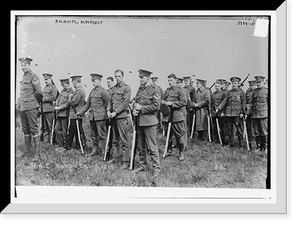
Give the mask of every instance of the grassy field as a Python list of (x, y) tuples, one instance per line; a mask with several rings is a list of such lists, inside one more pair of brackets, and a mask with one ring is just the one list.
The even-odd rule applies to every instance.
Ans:
[[(16, 127), (16, 185), (70, 186), (126, 186), (149, 187), (189, 187), (212, 188), (265, 188), (265, 181), (267, 174), (267, 163), (266, 159), (254, 153), (249, 153), (245, 150), (224, 148), (217, 144), (206, 142), (202, 143), (196, 140), (188, 142), (188, 148), (185, 154), (186, 159), (183, 162), (178, 160), (178, 150), (174, 149), (175, 156), (171, 156), (161, 160), (161, 175), (155, 179), (152, 177), (150, 165), (145, 173), (136, 174), (129, 170), (123, 171), (119, 169), (121, 162), (114, 164), (108, 164), (103, 161), (103, 155), (90, 157), (83, 156), (79, 150), (72, 150), (65, 152), (55, 152), (56, 146), (43, 143), (41, 146), (40, 158), (35, 160), (32, 157), (26, 156), (21, 157), (24, 150), (23, 139), (23, 134), (20, 127)], [(88, 119), (84, 118), (83, 125), (88, 140), (87, 143), (91, 147), (91, 142)], [(165, 139), (162, 135), (159, 135), (159, 148), (161, 157), (163, 152)], [(151, 163), (150, 158), (148, 163)]]

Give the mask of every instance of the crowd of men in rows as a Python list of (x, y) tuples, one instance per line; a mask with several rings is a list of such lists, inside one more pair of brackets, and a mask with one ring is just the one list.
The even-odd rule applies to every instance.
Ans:
[[(255, 80), (249, 81), (249, 87), (245, 93), (242, 88), (241, 78), (237, 77), (230, 78), (230, 82), (220, 78), (213, 84), (216, 91), (212, 92), (212, 87), (206, 87), (206, 80), (196, 78), (196, 89), (190, 76), (178, 77), (172, 73), (167, 76), (169, 87), (164, 91), (157, 83), (158, 77), (153, 76), (151, 71), (139, 69), (138, 73), (140, 84), (139, 89), (131, 100), (131, 88), (123, 81), (125, 74), (120, 68), (116, 70), (113, 77), (106, 77), (108, 89), (104, 89), (101, 85), (103, 76), (95, 73), (90, 75), (94, 87), (85, 102), (86, 94), (81, 83), (81, 76), (59, 79), (63, 88), (59, 93), (49, 73), (43, 74), (46, 87), (42, 90), (39, 78), (31, 69), (31, 58), (19, 58), (23, 74), (20, 89), (20, 96), (18, 100), (16, 109), (19, 111), (24, 135), (24, 154), (33, 153), (38, 155), (40, 151), (40, 132), (38, 124), (39, 109), (42, 109), (43, 133), (46, 142), (53, 143), (59, 146), (58, 151), (70, 150), (74, 145), (77, 149), (86, 147), (86, 137), (82, 125), (82, 118), (87, 111), (90, 125), (90, 132), (92, 140), (92, 150), (89, 156), (103, 154), (108, 141), (110, 155), (108, 163), (118, 162), (117, 156), (122, 155), (122, 170), (129, 168), (131, 155), (128, 131), (130, 125), (135, 128), (139, 167), (134, 172), (145, 171), (147, 163), (147, 153), (152, 159), (154, 177), (160, 175), (160, 162), (158, 138), (158, 134), (161, 130), (167, 138), (166, 149), (167, 155), (175, 155), (171, 150), (175, 147), (179, 148), (179, 161), (185, 160), (185, 152), (187, 148), (188, 137), (204, 141), (208, 140), (226, 146), (243, 148), (245, 134), (247, 139), (247, 147), (256, 152), (265, 152), (267, 148), (268, 124), (268, 105), (269, 101), (267, 85), (267, 80), (262, 76), (254, 76)], [(34, 148), (30, 147), (33, 139)], [(227, 90), (231, 83), (232, 89)], [(73, 89), (70, 84), (70, 79), (73, 86)]]

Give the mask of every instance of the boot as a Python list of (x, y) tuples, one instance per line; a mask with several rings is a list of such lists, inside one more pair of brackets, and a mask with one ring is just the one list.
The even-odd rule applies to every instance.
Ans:
[(172, 156), (173, 155), (172, 152), (173, 145), (172, 147), (172, 142), (169, 142), (168, 145), (168, 150), (166, 156)]
[(266, 145), (266, 136), (261, 136), (261, 144), (260, 149), (261, 151), (265, 151)]
[(180, 157), (179, 155), (179, 160), (182, 161), (185, 159), (183, 154), (184, 148), (184, 144), (180, 143), (179, 146), (179, 153)]
[(259, 152), (261, 145), (261, 137), (260, 136), (256, 136), (255, 140), (256, 142), (256, 150), (255, 151), (256, 153)]
[(30, 153), (31, 149), (31, 135), (24, 135), (25, 148), (24, 155), (28, 153)]
[(123, 161), (123, 163), (121, 167), (119, 168), (122, 170), (128, 169), (129, 165), (129, 161)]

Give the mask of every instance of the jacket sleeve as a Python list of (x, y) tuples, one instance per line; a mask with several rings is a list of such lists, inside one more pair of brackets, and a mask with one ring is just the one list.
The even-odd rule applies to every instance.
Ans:
[(33, 73), (32, 75), (32, 79), (31, 82), (35, 92), (39, 94), (39, 95), (43, 95), (43, 90), (42, 92), (41, 84), (39, 78), (36, 74)]
[[(67, 102), (61, 105), (61, 110), (66, 110), (64, 109), (70, 108), (68, 107), (72, 104), (68, 101)], [(68, 96), (73, 93), (73, 90), (71, 90), (68, 92)], [(62, 95), (62, 92), (61, 93)]]
[(180, 108), (187, 105), (187, 98), (185, 93), (183, 89), (178, 89), (179, 96), (179, 100), (178, 101), (174, 101), (173, 100), (172, 107), (176, 109), (176, 108)]
[(159, 93), (158, 89), (155, 89), (152, 95), (153, 100), (151, 104), (149, 105), (143, 105), (141, 108), (141, 113), (144, 114), (150, 114), (156, 112), (158, 109), (160, 97), (159, 99)]
[(77, 91), (76, 89), (73, 95), (73, 97), (71, 97), (71, 100), (70, 105), (77, 106), (79, 103), (81, 99), (81, 92), (78, 88)]
[(131, 93), (131, 89), (129, 85), (126, 85), (123, 98), (123, 101), (119, 107), (115, 110), (116, 114), (118, 114), (126, 110), (129, 106)]
[(50, 90), (50, 95), (49, 97), (45, 97), (44, 95), (43, 99), (43, 103), (51, 102), (49, 103), (51, 103), (56, 100), (57, 92), (57, 90), (55, 86)]
[(86, 103), (79, 112), (79, 116), (80, 114), (81, 116), (85, 114), (86, 111), (90, 108), (91, 104), (91, 95), (92, 91), (91, 91), (88, 98)]

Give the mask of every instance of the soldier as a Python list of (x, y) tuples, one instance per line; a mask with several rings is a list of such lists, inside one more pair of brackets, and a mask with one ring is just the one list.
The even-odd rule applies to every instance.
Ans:
[(205, 87), (206, 81), (202, 79), (196, 79), (196, 85), (197, 89), (196, 92), (194, 96), (194, 101), (193, 106), (195, 110), (195, 114), (196, 118), (195, 123), (196, 121), (195, 130), (198, 131), (199, 138), (202, 142), (203, 141), (207, 140), (208, 121), (207, 119), (209, 107), (210, 97), (210, 92), (209, 88)]
[(160, 106), (162, 97), (164, 93), (163, 89), (158, 85), (157, 84), (158, 76), (153, 76), (153, 75), (151, 76), (152, 84), (158, 89), (159, 99), (159, 105), (158, 109), (156, 113), (156, 116), (158, 120), (158, 125), (157, 129), (160, 130), (162, 127), (162, 118), (160, 110)]
[(89, 108), (90, 131), (93, 144), (92, 152), (91, 152), (90, 156), (94, 155), (99, 153), (99, 149), (103, 151), (105, 147), (106, 136), (106, 122), (107, 118), (106, 111), (107, 106), (110, 95), (101, 85), (101, 80), (103, 76), (102, 75), (93, 73), (94, 74), (90, 74), (91, 78), (94, 88), (90, 93), (86, 103), (84, 107), (75, 115), (81, 118)]
[(52, 74), (44, 73), (43, 76), (44, 76), (44, 80), (46, 85), (43, 91), (43, 98), (42, 100), (43, 110), (44, 130), (46, 134), (47, 142), (50, 143), (50, 138), (52, 127), (52, 126), (54, 119), (54, 109), (53, 102), (55, 102), (57, 95), (57, 90), (56, 86), (53, 85), (51, 77), (53, 76)]
[(212, 131), (213, 131), (213, 139), (215, 142), (219, 142), (218, 134), (217, 129), (216, 119), (218, 119), (220, 129), (221, 133), (220, 132), (221, 136), (222, 142), (224, 142), (224, 130), (223, 132), (224, 127), (224, 123), (222, 118), (220, 118), (221, 113), (216, 114), (216, 110), (218, 106), (219, 106), (226, 96), (226, 94), (221, 88), (222, 81), (223, 80), (219, 79), (215, 82), (214, 88), (215, 86), (215, 90), (212, 94), (211, 99), (211, 112), (213, 124), (212, 124), (214, 127)]
[[(187, 90), (189, 94), (189, 97), (191, 101), (191, 103), (194, 102), (194, 98), (196, 90), (192, 84), (192, 81), (190, 76), (184, 76), (183, 78), (184, 82), (184, 86), (183, 88)], [(187, 124), (187, 132), (191, 132), (192, 123), (193, 115), (193, 106), (192, 106), (188, 103), (186, 107), (187, 111), (187, 120), (186, 118)]]
[(60, 93), (56, 101), (56, 105), (54, 108), (56, 112), (57, 120), (57, 122), (55, 128), (56, 139), (56, 143), (59, 147), (63, 147), (67, 150), (67, 142), (68, 126), (69, 128), (68, 122), (69, 112), (70, 108), (69, 97), (73, 92), (72, 88), (71, 88), (69, 79), (67, 78), (65, 79), (60, 79), (61, 85), (63, 89)]
[(107, 116), (112, 120), (113, 142), (112, 141), (113, 158), (108, 163), (112, 163), (116, 162), (118, 147), (120, 152), (123, 156), (123, 162), (121, 168), (123, 170), (127, 169), (129, 166), (130, 155), (129, 146), (127, 126), (128, 126), (128, 109), (130, 101), (131, 89), (129, 85), (125, 84), (123, 80), (124, 78), (124, 73), (121, 69), (117, 69), (114, 73), (116, 81), (116, 85), (115, 85), (110, 99), (108, 103), (107, 112)]
[(227, 81), (224, 82), (224, 87), (223, 91), (227, 94), (227, 93), (229, 89), (230, 84), (231, 86), (231, 82)]
[(137, 147), (139, 154), (139, 168), (135, 170), (136, 174), (138, 172), (145, 171), (147, 163), (147, 149), (149, 149), (151, 160), (152, 158), (153, 170), (153, 174), (156, 178), (160, 173), (160, 164), (158, 148), (157, 141), (157, 133), (156, 126), (157, 128), (158, 119), (154, 116), (159, 106), (159, 91), (155, 85), (151, 83), (150, 76), (152, 72), (145, 70), (139, 69), (140, 86), (134, 99), (133, 112), (133, 116), (137, 117), (137, 137), (138, 142)]
[(38, 126), (38, 115), (39, 101), (41, 101), (42, 91), (39, 78), (31, 69), (31, 64), (32, 58), (19, 58), (21, 68), (24, 73), (20, 86), (20, 96), (17, 102), (16, 109), (20, 111), (20, 115), (22, 127), (22, 130), (24, 134), (25, 148), (25, 154), (30, 152), (31, 144), (31, 134), (33, 137), (33, 141), (35, 145), (35, 153), (40, 152), (40, 136)]
[[(166, 90), (162, 99), (162, 103), (168, 105), (171, 111), (169, 115), (163, 115), (163, 120), (165, 128), (165, 132), (167, 132), (167, 127), (170, 119), (172, 123), (171, 128), (170, 138), (172, 138), (172, 135), (174, 135), (179, 148), (179, 160), (184, 160), (184, 147), (186, 130), (185, 129), (185, 118), (187, 99), (186, 95), (183, 89), (179, 88), (176, 85), (177, 79), (176, 75), (172, 73), (172, 74), (168, 75), (168, 80), (169, 86)], [(168, 155), (172, 155), (172, 140), (170, 139), (168, 146)]]
[(268, 89), (263, 86), (264, 81), (265, 77), (261, 76), (255, 76), (257, 88), (253, 91), (248, 108), (247, 113), (247, 115), (251, 114), (251, 116), (254, 128), (256, 139), (258, 143), (258, 149), (255, 151), (266, 151), (266, 138), (268, 134), (268, 103), (269, 105)]
[(106, 78), (107, 82), (107, 88), (108, 86), (107, 92), (108, 90), (109, 94), (111, 94), (114, 86), (114, 78), (111, 76), (110, 76)]
[(85, 147), (86, 143), (86, 139), (84, 131), (82, 127), (82, 119), (81, 117), (77, 117), (76, 114), (78, 112), (83, 108), (85, 100), (85, 95), (86, 95), (82, 85), (81, 84), (81, 77), (83, 76), (76, 76), (78, 75), (70, 77), (74, 88), (75, 88), (74, 93), (69, 94), (69, 103), (70, 107), (69, 116), (70, 121), (68, 138), (67, 141), (67, 150), (71, 149), (73, 141), (75, 134), (76, 148), (76, 149), (80, 149), (79, 144), (78, 131), (76, 123), (76, 119), (78, 118), (78, 124), (83, 147)]
[(216, 113), (217, 113), (225, 108), (225, 114), (227, 118), (228, 126), (229, 130), (230, 146), (234, 148), (235, 142), (235, 135), (234, 128), (236, 128), (238, 136), (239, 144), (240, 149), (242, 146), (243, 133), (242, 132), (242, 126), (240, 123), (240, 118), (242, 118), (245, 113), (245, 108), (246, 104), (245, 95), (244, 91), (240, 88), (238, 86), (241, 79), (238, 77), (233, 77), (229, 79), (232, 83), (232, 89), (228, 91), (225, 98), (222, 102), (217, 108)]
[[(253, 125), (251, 118), (251, 113), (250, 113), (246, 120), (247, 133), (248, 137), (249, 145), (250, 149), (252, 150), (255, 146), (254, 142), (255, 138), (254, 130)], [(256, 85), (255, 80), (250, 80), (252, 81), (248, 81), (249, 85), (249, 87), (246, 91), (245, 95), (246, 99), (246, 112), (247, 112), (250, 106), (251, 97), (253, 92), (256, 88)]]
[[(113, 92), (114, 88), (114, 78), (111, 76), (110, 76), (106, 78), (107, 82), (107, 86), (108, 88), (107, 90), (109, 94), (109, 100)], [(113, 135), (112, 130), (110, 130), (109, 140), (108, 145), (108, 154), (110, 154), (110, 151), (112, 147)], [(106, 125), (107, 131), (110, 124), (111, 126), (111, 121), (112, 120), (108, 119), (107, 118)], [(109, 157), (108, 158), (109, 160)]]

